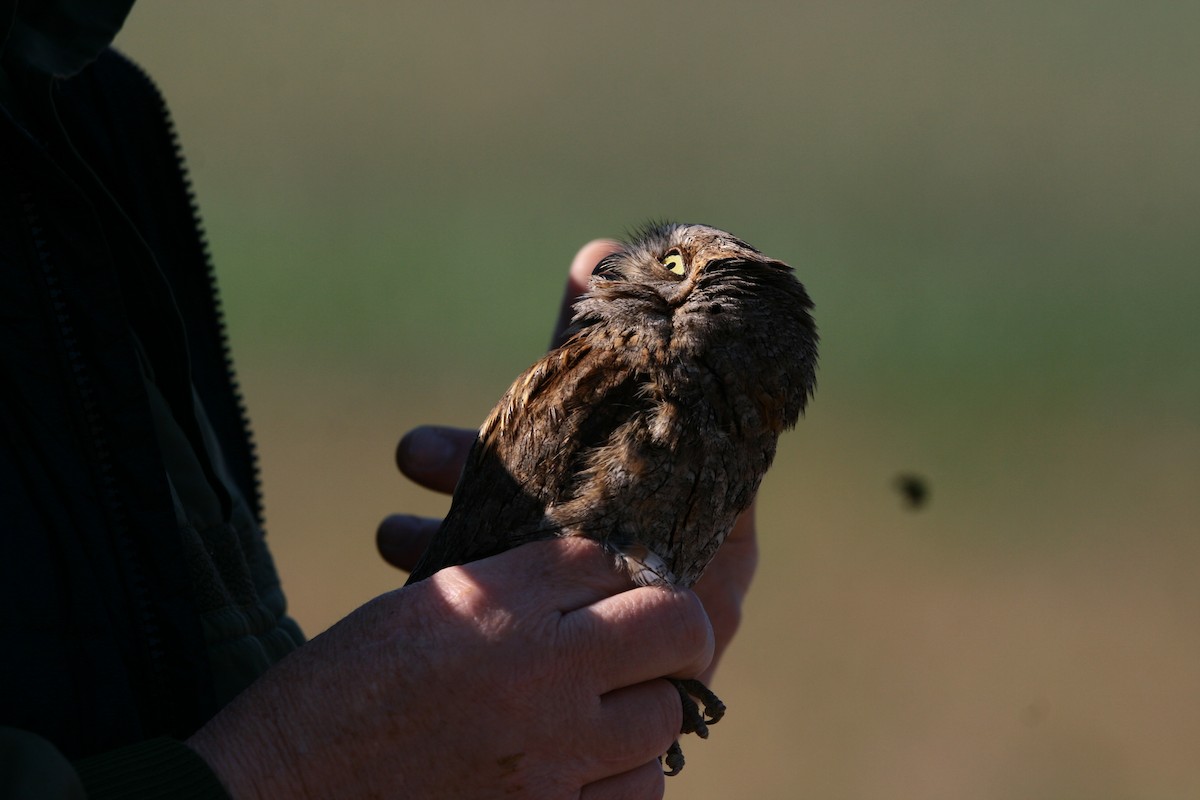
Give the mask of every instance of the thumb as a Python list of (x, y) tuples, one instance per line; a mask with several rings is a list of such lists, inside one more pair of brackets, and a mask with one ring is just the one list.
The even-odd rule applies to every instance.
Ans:
[(609, 239), (598, 239), (585, 244), (574, 257), (568, 275), (560, 308), (559, 316), (552, 336), (551, 349), (563, 343), (564, 333), (569, 324), (573, 314), (572, 305), (587, 290), (589, 279), (593, 270), (600, 260), (621, 248), (620, 242)]

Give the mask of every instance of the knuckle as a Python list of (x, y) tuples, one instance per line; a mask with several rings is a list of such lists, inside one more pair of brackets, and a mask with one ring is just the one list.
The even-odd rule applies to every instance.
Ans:
[(536, 585), (557, 584), (566, 576), (574, 576), (579, 568), (585, 568), (590, 560), (595, 543), (575, 537), (556, 537), (529, 542), (508, 553), (520, 553), (519, 560), (515, 566), (523, 571), (525, 579)]
[(593, 766), (602, 774), (618, 774), (630, 769), (632, 765), (642, 764), (657, 760), (678, 736), (682, 723), (682, 709), (678, 693), (672, 684), (663, 679), (654, 679), (622, 691), (622, 698), (605, 723), (599, 726), (597, 737), (587, 746)]
[(457, 617), (472, 621), (481, 629), (497, 627), (495, 623), (505, 616), (503, 607), (496, 604), (494, 596), (476, 578), (470, 569), (460, 566), (454, 566), (440, 570), (428, 579), (429, 591), (434, 594), (443, 606)]
[(626, 772), (584, 787), (579, 795), (580, 800), (661, 800), (665, 795), (665, 778), (661, 765), (654, 759)]
[(701, 602), (695, 593), (689, 590), (671, 592), (676, 616), (673, 627), (677, 638), (676, 645), (681, 652), (693, 657), (703, 656), (705, 652), (711, 652), (714, 646), (714, 636), (708, 616)]
[(634, 770), (634, 780), (630, 780), (630, 792), (622, 796), (631, 800), (661, 800), (665, 795), (665, 777), (661, 766), (656, 759)]
[(613, 567), (612, 559), (598, 542), (581, 536), (567, 535), (525, 546), (538, 551), (539, 564), (537, 580), (546, 586), (562, 586), (583, 587), (600, 595), (610, 595), (631, 588), (632, 584), (627, 578)]
[(661, 765), (656, 759), (645, 767), (648, 776), (644, 796), (650, 800), (662, 800), (665, 796), (665, 774)]
[(565, 565), (579, 569), (593, 571), (606, 568), (611, 570), (611, 566), (603, 555), (603, 549), (599, 543), (582, 536), (566, 535), (550, 540), (558, 544), (553, 554)]
[(662, 754), (678, 736), (683, 724), (683, 712), (678, 690), (668, 681), (664, 679), (655, 681), (658, 718), (655, 730), (660, 732), (660, 738), (655, 741), (655, 754)]

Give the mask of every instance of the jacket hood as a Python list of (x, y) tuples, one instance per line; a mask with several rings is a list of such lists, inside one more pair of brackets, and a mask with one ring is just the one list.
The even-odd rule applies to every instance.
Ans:
[(0, 0), (0, 59), (7, 62), (18, 61), (39, 71), (59, 77), (68, 77), (80, 71), (95, 59), (112, 41), (122, 26), (135, 0)]

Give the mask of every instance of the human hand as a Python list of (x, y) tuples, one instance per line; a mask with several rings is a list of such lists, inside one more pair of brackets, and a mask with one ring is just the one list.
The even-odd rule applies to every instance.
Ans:
[(587, 800), (662, 796), (664, 775), (657, 759), (677, 736), (682, 721), (678, 690), (658, 676), (695, 676), (709, 664), (715, 643), (704, 610), (694, 593), (632, 586), (597, 544), (575, 537), (533, 543), (463, 566), (444, 569), (424, 581), (377, 597), (276, 665), (189, 740), (234, 797), (397, 796), (464, 799), (508, 795), (536, 798), (578, 797)]
[[(758, 557), (754, 509), (752, 505), (739, 519), (694, 589), (708, 613), (716, 636), (716, 657), (700, 679), (710, 681), (718, 659), (732, 639), (740, 623), (742, 605), (756, 569)], [(444, 493), (453, 493), (476, 431), (436, 426), (424, 426), (412, 430), (402, 438), (395, 454), (401, 473), (420, 485)], [(384, 560), (401, 569), (411, 572), (442, 520), (408, 515), (394, 515), (384, 519), (377, 532), (377, 546)], [(605, 256), (617, 249), (618, 244), (610, 240), (595, 240), (584, 246), (576, 255), (571, 264), (551, 345), (558, 345), (571, 318), (573, 302), (586, 290), (593, 267)]]

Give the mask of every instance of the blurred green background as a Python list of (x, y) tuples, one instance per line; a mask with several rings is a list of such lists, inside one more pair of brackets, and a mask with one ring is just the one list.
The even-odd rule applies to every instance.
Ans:
[[(1200, 111), (1199, 5), (1182, 3), (708, 2), (317, 3), (172, 1), (138, 6), (117, 44), (153, 73), (171, 103), (203, 210), (264, 466), (269, 533), (296, 617), (311, 635), (403, 578), (374, 554), (374, 526), (388, 512), (442, 513), (447, 500), (405, 484), (390, 462), (397, 437), (422, 421), (476, 426), (516, 373), (545, 348), (570, 256), (589, 238), (618, 235), (651, 217), (710, 222), (793, 264), (815, 299), (823, 338), (819, 391), (807, 417), (786, 439), (761, 495), (762, 565), (743, 628), (715, 683), (732, 710), (709, 741), (688, 744), (689, 769), (669, 784), (667, 796), (701, 798), (1179, 798), (1200, 796)], [(924, 510), (907, 510), (893, 482), (902, 471), (924, 475), (933, 492)]]

